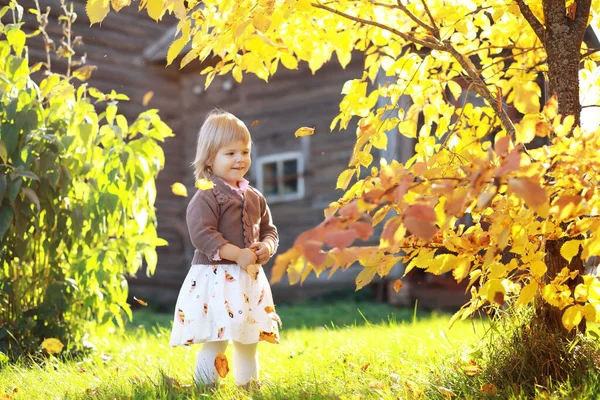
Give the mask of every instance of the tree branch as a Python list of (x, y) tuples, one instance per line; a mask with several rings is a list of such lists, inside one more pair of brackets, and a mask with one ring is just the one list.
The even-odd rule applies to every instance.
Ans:
[(426, 30), (430, 32), (434, 36), (439, 38), (439, 32), (434, 28), (428, 25), (414, 15), (407, 7), (402, 4), (401, 0), (397, 0), (397, 4), (399, 9), (400, 9), (411, 19)]
[(600, 52), (600, 48), (595, 48), (597, 49), (592, 49), (587, 51), (587, 52), (580, 56), (582, 60), (597, 52)]
[(473, 91), (483, 97), (499, 118), (503, 126), (513, 141), (516, 141), (516, 130), (512, 121), (503, 108), (498, 109), (495, 105), (497, 101), (496, 97), (491, 92), (481, 77), (476, 68), (470, 59), (455, 49), (449, 41), (445, 41), (445, 50), (451, 54), (454, 57), (464, 70), (472, 81), (472, 85)]
[(363, 24), (377, 27), (381, 29), (386, 30), (402, 38), (407, 41), (415, 43), (431, 49), (444, 50), (444, 46), (440, 44), (417, 38), (406, 33), (401, 32), (395, 29), (374, 21), (364, 19), (350, 15), (318, 3), (310, 3), (313, 7), (321, 9), (343, 17)]
[(432, 25), (436, 32), (438, 32), (438, 40), (439, 38), (439, 29), (436, 24), (432, 14), (428, 6), (427, 5), (425, 0), (421, 0), (426, 12), (428, 15), (430, 19)]
[(525, 4), (524, 0), (515, 0), (521, 12), (536, 34), (544, 46), (545, 45), (546, 39), (546, 33), (545, 29), (541, 23), (533, 13), (527, 4)]

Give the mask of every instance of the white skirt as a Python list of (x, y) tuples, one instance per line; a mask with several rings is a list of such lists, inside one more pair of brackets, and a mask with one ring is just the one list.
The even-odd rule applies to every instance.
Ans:
[(262, 341), (273, 343), (280, 343), (277, 323), (282, 324), (275, 311), (271, 290), (262, 266), (258, 268), (258, 274), (255, 279), (247, 272), (235, 264), (216, 264), (214, 265), (192, 265), (182, 285), (175, 308), (174, 319), (169, 346), (189, 345), (213, 341), (233, 340), (246, 344)]

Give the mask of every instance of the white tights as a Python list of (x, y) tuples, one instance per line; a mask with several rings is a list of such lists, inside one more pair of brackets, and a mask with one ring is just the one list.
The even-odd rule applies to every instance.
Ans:
[[(236, 385), (243, 385), (247, 383), (252, 379), (258, 380), (259, 370), (258, 366), (257, 347), (258, 343), (244, 344), (233, 340), (234, 347), (233, 364), (233, 372)], [(228, 341), (215, 341), (204, 343), (197, 357), (194, 373), (194, 378), (198, 384), (210, 385), (218, 382), (219, 377), (214, 362), (218, 353), (224, 353), (228, 345)]]

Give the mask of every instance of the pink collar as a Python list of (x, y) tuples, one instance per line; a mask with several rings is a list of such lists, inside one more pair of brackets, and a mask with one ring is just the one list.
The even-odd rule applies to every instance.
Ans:
[(243, 194), (247, 188), (249, 184), (249, 181), (244, 178), (242, 178), (242, 179), (239, 183), (239, 187), (235, 187), (224, 181), (222, 182), (224, 183), (229, 187), (236, 192), (240, 194)]

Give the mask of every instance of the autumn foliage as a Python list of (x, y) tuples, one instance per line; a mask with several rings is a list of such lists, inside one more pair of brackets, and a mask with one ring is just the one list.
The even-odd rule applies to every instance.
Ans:
[[(300, 282), (312, 272), (336, 271), (358, 262), (363, 268), (357, 278), (357, 288), (363, 287), (377, 275), (384, 276), (399, 262), (435, 274), (451, 273), (457, 281), (468, 280), (471, 299), (454, 317), (465, 318), (485, 305), (501, 305), (510, 300), (520, 306), (531, 304), (536, 297), (560, 313), (564, 327), (571, 330), (583, 320), (600, 321), (600, 285), (595, 276), (586, 274), (583, 266), (600, 254), (600, 198), (598, 176), (600, 169), (600, 130), (580, 128), (579, 84), (597, 91), (598, 54), (581, 40), (589, 24), (599, 28), (600, 1), (543, 2), (462, 0), (448, 1), (324, 1), (296, 0), (218, 1), (147, 0), (139, 3), (157, 21), (167, 11), (179, 17), (178, 34), (167, 55), (170, 64), (189, 42), (192, 48), (181, 59), (180, 68), (192, 60), (218, 56), (219, 62), (204, 69), (207, 87), (216, 75), (230, 74), (240, 83), (247, 72), (267, 81), (281, 65), (294, 70), (304, 60), (313, 73), (335, 56), (343, 68), (358, 51), (364, 56), (364, 73), (343, 85), (339, 115), (332, 121), (331, 129), (349, 127), (357, 117), (356, 142), (346, 170), (341, 173), (336, 186), (346, 192), (326, 209), (323, 223), (298, 237), (293, 247), (276, 258), (272, 279), (277, 282), (287, 273), (290, 283)], [(379, 150), (387, 149), (388, 132), (397, 130), (403, 135), (416, 139), (415, 155), (405, 163), (376, 159)], [(109, 11), (108, 1), (88, 0), (88, 12), (92, 22), (99, 22)], [(540, 81), (547, 79), (551, 94), (545, 102)], [(309, 128), (299, 128), (297, 136), (314, 134)], [(373, 238), (376, 226), (382, 224), (381, 234)]]

